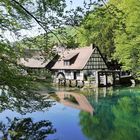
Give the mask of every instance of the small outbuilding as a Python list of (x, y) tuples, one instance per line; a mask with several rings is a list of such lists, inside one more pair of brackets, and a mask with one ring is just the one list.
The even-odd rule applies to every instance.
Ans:
[(26, 52), (23, 57), (18, 60), (18, 63), (21, 65), (26, 69), (27, 73), (32, 74), (32, 73), (37, 75), (41, 74), (40, 75), (44, 73), (46, 71), (46, 67), (49, 62), (49, 61), (45, 59), (45, 57), (41, 51), (37, 50), (28, 50), (28, 53)]

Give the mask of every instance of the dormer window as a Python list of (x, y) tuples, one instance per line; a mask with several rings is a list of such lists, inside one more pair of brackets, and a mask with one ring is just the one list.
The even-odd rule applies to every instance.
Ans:
[(68, 66), (74, 63), (79, 53), (72, 53), (68, 55), (64, 58), (64, 66)]

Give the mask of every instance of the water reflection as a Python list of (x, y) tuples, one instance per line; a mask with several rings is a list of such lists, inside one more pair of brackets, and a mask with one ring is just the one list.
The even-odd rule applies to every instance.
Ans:
[[(65, 91), (57, 92), (57, 94), (51, 93), (49, 97), (48, 94), (42, 93), (45, 97), (42, 96), (33, 92), (29, 93), (25, 92), (19, 92), (19, 94), (11, 92), (10, 90), (1, 92), (0, 101), (0, 139), (17, 140), (23, 139), (24, 140), (42, 140), (46, 139), (53, 140), (55, 139), (60, 140), (139, 140), (140, 138), (139, 131), (140, 133), (140, 88), (101, 88), (99, 89), (85, 90), (77, 92), (71, 91), (72, 92)], [(50, 98), (60, 101), (54, 103)]]
[(51, 101), (44, 101), (43, 96), (39, 94), (32, 91), (28, 92), (23, 91), (15, 92), (14, 92), (9, 89), (1, 89), (0, 92), (0, 112), (1, 112), (7, 109), (18, 112), (18, 113), (23, 114), (24, 114), (46, 109), (51, 106), (53, 102)]
[[(56, 131), (55, 127), (54, 129), (52, 123), (48, 120), (40, 120), (35, 122), (33, 119), (35, 117), (31, 114), (38, 111), (45, 111), (53, 105), (53, 102), (50, 100), (45, 101), (43, 96), (34, 92), (34, 91), (27, 92), (25, 91), (14, 92), (8, 88), (4, 88), (0, 90), (0, 118), (3, 118), (1, 119), (0, 120), (0, 139), (5, 140), (21, 140), (19, 139), (26, 140), (43, 140), (50, 134), (52, 134), (56, 132)], [(11, 112), (16, 117), (13, 117), (11, 114), (10, 116)], [(29, 113), (28, 114), (28, 115), (25, 114)]]
[(52, 123), (46, 120), (37, 122), (32, 122), (34, 121), (30, 118), (24, 118), (22, 119), (14, 118), (14, 120), (9, 120), (11, 119), (7, 117), (8, 122), (7, 123), (7, 124), (2, 123), (4, 122), (0, 122), (0, 126), (1, 136), (2, 134), (1, 139), (4, 140), (9, 140), (7, 139), (14, 140), (44, 140), (44, 138), (46, 138), (48, 134), (54, 134), (56, 131), (57, 130), (53, 128)]
[(95, 99), (94, 102), (90, 97), (90, 102), (92, 102), (94, 106), (95, 110), (95, 114), (96, 115), (92, 116), (86, 112), (81, 111), (79, 115), (80, 119), (80, 124), (83, 132), (89, 139), (94, 140), (103, 140), (101, 139), (108, 140), (139, 140), (140, 138), (140, 134), (139, 136), (140, 130), (140, 91), (136, 89), (130, 88), (126, 89), (116, 89), (112, 92), (111, 93), (107, 92), (106, 97), (102, 96), (99, 97), (100, 92), (99, 94), (98, 92), (98, 104)]
[(81, 110), (88, 112), (91, 114), (93, 114), (94, 109), (93, 108), (85, 96), (79, 93), (70, 92), (66, 92), (62, 91), (61, 92), (57, 92), (56, 94), (59, 99), (59, 102), (66, 106), (67, 106)]

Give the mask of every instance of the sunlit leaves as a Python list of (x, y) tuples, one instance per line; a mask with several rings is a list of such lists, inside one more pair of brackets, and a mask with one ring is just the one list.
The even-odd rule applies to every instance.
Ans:
[(120, 30), (122, 29), (122, 25), (121, 21), (123, 17), (123, 13), (119, 10), (113, 5), (109, 5), (108, 7), (100, 7), (96, 8), (86, 16), (83, 23), (82, 23), (78, 37), (81, 44), (81, 45), (93, 43), (97, 45), (101, 50), (103, 54), (107, 56), (109, 58), (111, 58), (115, 48), (114, 41), (115, 35), (115, 31), (116, 29)]
[[(123, 65), (124, 70), (128, 70), (132, 71), (132, 73), (136, 76), (140, 69), (139, 57), (140, 53), (140, 46), (139, 48), (140, 42), (140, 35), (139, 37), (140, 31), (140, 13), (139, 9), (140, 3), (139, 1), (135, 2), (134, 0), (129, 0), (126, 2), (127, 1), (122, 1), (117, 3), (116, 6), (124, 12), (125, 16), (125, 21), (124, 19), (125, 27), (125, 31), (127, 32), (121, 31), (117, 31), (115, 37), (115, 41), (116, 51), (114, 55)], [(115, 4), (115, 1), (111, 0), (110, 1), (110, 2)]]

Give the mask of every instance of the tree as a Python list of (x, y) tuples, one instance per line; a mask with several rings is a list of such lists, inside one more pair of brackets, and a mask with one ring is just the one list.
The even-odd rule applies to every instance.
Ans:
[(137, 75), (139, 73), (140, 67), (140, 45), (139, 47), (140, 41), (140, 35), (139, 37), (140, 31), (140, 10), (139, 12), (140, 2), (138, 1), (131, 0), (125, 1), (121, 1), (117, 3), (113, 0), (110, 0), (111, 5), (112, 4), (116, 4), (117, 8), (121, 10), (124, 14), (125, 20), (124, 20), (126, 28), (125, 27), (125, 32), (123, 31), (116, 31), (115, 36), (115, 45), (116, 47), (114, 56), (121, 64), (122, 62), (123, 68), (124, 70), (128, 70), (132, 71), (134, 75)]
[(99, 6), (94, 8), (94, 10), (90, 12), (86, 17), (85, 15), (84, 21), (83, 21), (79, 30), (78, 35), (79, 41), (81, 45), (82, 46), (86, 44), (90, 44), (93, 43), (97, 45), (101, 50), (101, 51), (107, 58), (111, 59), (112, 56), (114, 52), (115, 48), (114, 40), (115, 36), (115, 29), (122, 30), (123, 22), (122, 24), (123, 13), (118, 8), (111, 4), (106, 7), (105, 5), (103, 6)]

